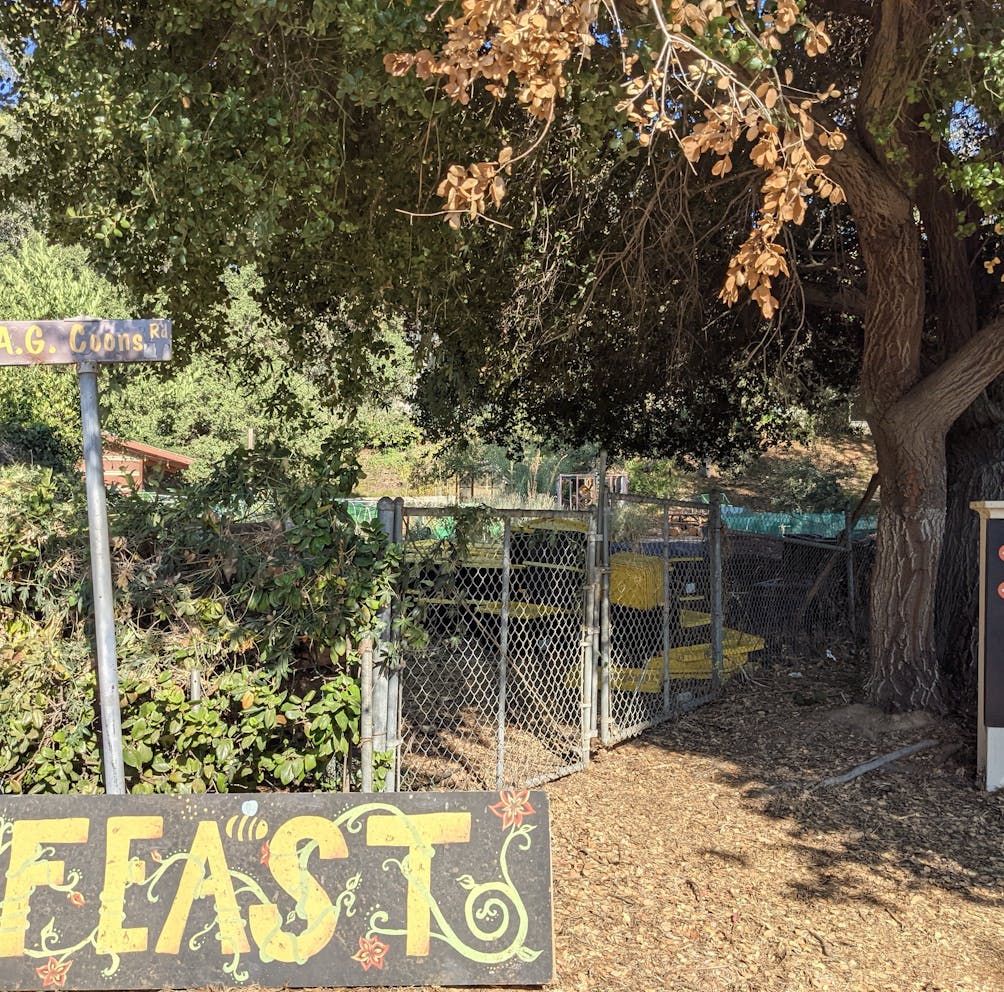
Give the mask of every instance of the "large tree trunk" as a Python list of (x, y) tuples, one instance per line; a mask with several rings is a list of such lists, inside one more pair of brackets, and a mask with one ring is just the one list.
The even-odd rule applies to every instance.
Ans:
[(888, 709), (920, 708), (941, 712), (945, 705), (934, 638), (934, 590), (944, 532), (945, 512), (945, 472), (944, 437), (937, 431), (927, 432), (921, 427), (898, 423), (896, 417), (877, 426), (876, 439), (880, 476), (883, 481), (877, 540), (877, 553), (871, 581), (872, 594), (870, 631), (871, 673), (868, 692), (874, 703)]
[[(916, 0), (909, 4), (888, 0), (876, 6), (874, 32), (862, 72), (854, 135), (830, 169), (845, 190), (854, 216), (868, 279), (861, 389), (875, 440), (882, 492), (876, 560), (872, 582), (870, 642), (872, 673), (869, 690), (874, 701), (892, 710), (919, 707), (944, 711), (947, 697), (936, 650), (934, 604), (945, 529), (947, 501), (946, 435), (955, 422), (1004, 368), (1004, 320), (977, 330), (976, 310), (968, 281), (968, 258), (955, 236), (955, 213), (951, 196), (934, 181), (938, 153), (919, 124), (924, 108), (918, 105), (913, 83), (922, 76), (930, 38), (944, 14), (933, 0)], [(927, 375), (920, 371), (928, 277), (933, 285), (939, 346)], [(920, 209), (929, 259), (926, 272), (916, 207)]]

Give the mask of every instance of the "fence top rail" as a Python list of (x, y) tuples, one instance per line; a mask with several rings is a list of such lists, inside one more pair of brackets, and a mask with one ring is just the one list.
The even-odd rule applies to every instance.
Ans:
[(846, 551), (846, 544), (842, 542), (838, 543), (841, 538), (835, 538), (831, 540), (823, 539), (818, 539), (814, 540), (806, 536), (784, 535), (776, 539), (784, 543), (809, 547), (838, 552)]
[(571, 520), (587, 520), (593, 513), (593, 509), (573, 510), (544, 510), (509, 508), (497, 508), (474, 504), (447, 506), (423, 506), (405, 504), (402, 512), (408, 516), (453, 517), (463, 513), (480, 512), (489, 517), (506, 518), (558, 519)]
[(628, 493), (615, 493), (608, 496), (611, 502), (621, 501), (639, 503), (646, 503), (659, 506), (667, 506), (671, 508), (682, 508), (702, 511), (706, 513), (710, 511), (710, 505), (706, 503)]

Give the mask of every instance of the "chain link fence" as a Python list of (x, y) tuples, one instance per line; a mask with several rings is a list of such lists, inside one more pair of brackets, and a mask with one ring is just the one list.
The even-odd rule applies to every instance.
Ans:
[(399, 730), (396, 781), (402, 790), (447, 789), (493, 789), (548, 781), (584, 767), (589, 758), (591, 681), (593, 644), (588, 607), (596, 582), (592, 558), (595, 530), (593, 514), (402, 507), (401, 541), (404, 566), (399, 613), (423, 635), (399, 656), (400, 699), (397, 716)]
[(612, 744), (706, 701), (719, 691), (724, 674), (720, 656), (714, 664), (712, 648), (714, 596), (709, 509), (704, 505), (617, 494), (610, 496), (606, 511), (602, 554), (605, 567), (602, 605), (600, 722), (602, 743)]
[[(401, 578), (393, 613), (388, 612), (363, 685), (364, 737), (378, 785), (401, 790), (476, 790), (535, 785), (586, 767), (594, 738), (608, 746), (717, 698), (726, 686), (744, 683), (757, 663), (794, 663), (808, 651), (844, 647), (864, 626), (872, 541), (855, 535), (849, 515), (841, 535), (771, 534), (756, 529), (733, 530), (716, 495), (706, 504), (604, 492), (596, 508), (582, 511), (539, 511), (406, 506), (402, 501), (381, 500), (380, 521), (402, 554)], [(403, 649), (393, 633), (407, 626), (411, 633)]]
[(868, 537), (855, 535), (848, 517), (843, 533), (830, 537), (804, 532), (775, 536), (730, 530), (727, 516), (722, 541), (722, 582), (725, 622), (729, 627), (749, 631), (764, 640), (766, 657), (775, 661), (794, 661), (810, 652), (838, 648), (855, 639), (865, 628), (865, 609), (873, 543)]

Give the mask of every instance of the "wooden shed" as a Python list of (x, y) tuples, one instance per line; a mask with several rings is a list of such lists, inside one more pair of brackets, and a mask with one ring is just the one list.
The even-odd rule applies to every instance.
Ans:
[[(193, 460), (181, 454), (134, 441), (126, 441), (105, 433), (103, 440), (104, 481), (106, 486), (128, 486), (133, 483), (140, 491), (148, 487), (154, 481), (183, 471), (191, 465)], [(77, 467), (84, 475), (84, 466), (81, 462)]]

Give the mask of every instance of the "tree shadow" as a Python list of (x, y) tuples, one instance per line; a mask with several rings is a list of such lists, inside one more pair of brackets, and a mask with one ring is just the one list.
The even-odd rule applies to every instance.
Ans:
[[(894, 890), (905, 895), (935, 886), (985, 908), (1004, 908), (1004, 794), (986, 794), (978, 788), (975, 772), (975, 734), (951, 720), (907, 720), (862, 719), (863, 707), (848, 706), (860, 698), (864, 675), (860, 663), (824, 661), (763, 669), (744, 679), (732, 679), (721, 700), (646, 732), (637, 744), (708, 758), (715, 767), (714, 780), (738, 791), (740, 804), (784, 825), (793, 851), (805, 871), (787, 883), (791, 899), (867, 903), (881, 908), (895, 920), (899, 907), (871, 890), (860, 871), (863, 867), (871, 878), (895, 880)], [(821, 786), (822, 779), (845, 772), (866, 761), (929, 738), (936, 745), (838, 786)], [(744, 854), (711, 845), (701, 853), (742, 867)]]

